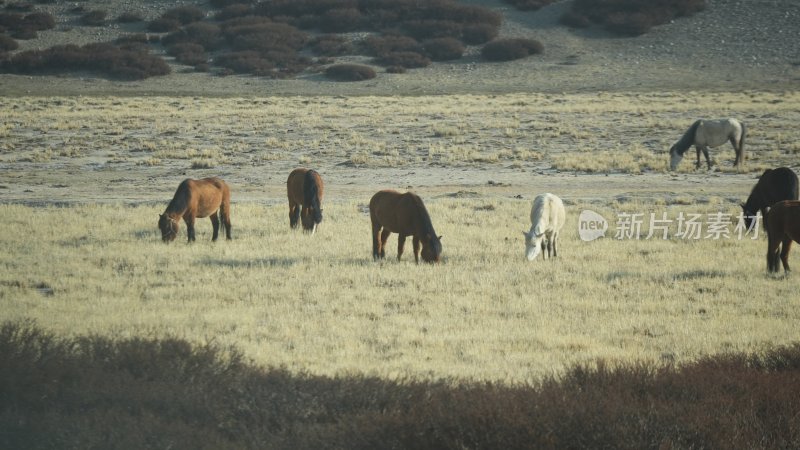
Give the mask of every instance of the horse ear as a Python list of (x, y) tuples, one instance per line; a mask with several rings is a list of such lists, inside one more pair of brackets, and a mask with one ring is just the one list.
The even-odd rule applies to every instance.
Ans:
[(443, 236), (441, 234), (440, 236), (439, 234), (438, 239), (441, 240)]

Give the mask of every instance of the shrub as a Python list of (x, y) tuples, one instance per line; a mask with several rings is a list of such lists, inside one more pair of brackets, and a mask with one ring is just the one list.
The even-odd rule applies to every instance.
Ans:
[(510, 4), (519, 10), (526, 11), (532, 11), (537, 10), (554, 2), (551, 0), (504, 0), (505, 2)]
[(439, 38), (437, 39), (433, 39), (423, 42), (423, 47), (426, 54), (432, 61), (442, 61), (455, 60), (461, 58), (465, 50), (465, 48), (461, 41), (453, 38)]
[(161, 42), (165, 45), (172, 45), (180, 43), (192, 43), (200, 45), (208, 50), (214, 50), (223, 46), (224, 40), (220, 26), (212, 23), (202, 22), (196, 22), (188, 25), (161, 38)]
[(223, 21), (239, 17), (247, 16), (252, 14), (252, 9), (250, 5), (238, 3), (227, 6), (215, 15), (215, 19), (219, 21)]
[(176, 21), (183, 25), (184, 25), (202, 20), (206, 15), (205, 11), (195, 6), (181, 6), (179, 7), (171, 8), (162, 14), (161, 18), (166, 19), (171, 19)]
[(488, 42), (497, 37), (499, 31), (497, 27), (490, 25), (479, 24), (475, 25), (471, 25), (465, 26), (462, 30), (462, 34), (461, 38), (466, 44), (473, 45), (480, 45)]
[(51, 29), (55, 27), (55, 19), (51, 14), (42, 12), (35, 12), (25, 15), (14, 13), (0, 13), (0, 28), (6, 30), (19, 39), (31, 39), (37, 37), (37, 31), (41, 31)]
[(174, 19), (160, 17), (148, 23), (147, 28), (149, 31), (156, 32), (170, 32), (178, 30), (181, 26), (180, 22)]
[(386, 35), (382, 36), (369, 36), (361, 43), (367, 54), (378, 57), (394, 52), (421, 52), (422, 48), (418, 41), (411, 37), (399, 35)]
[(215, 64), (231, 70), (235, 73), (245, 74), (248, 73), (258, 75), (267, 75), (275, 69), (275, 65), (271, 63), (268, 59), (262, 57), (260, 53), (253, 51), (241, 51), (222, 54), (215, 58)]
[(171, 70), (163, 59), (138, 50), (121, 47), (106, 43), (86, 44), (81, 47), (73, 45), (56, 46), (45, 50), (30, 50), (17, 53), (0, 65), (0, 70), (9, 73), (37, 74), (44, 73), (59, 73), (75, 71), (91, 71), (113, 78), (127, 80), (143, 79), (148, 77), (168, 74)]
[(645, 33), (653, 26), (665, 23), (675, 18), (691, 15), (706, 8), (705, 0), (575, 0), (570, 10), (561, 17), (560, 21), (567, 25), (577, 27), (584, 27), (594, 23), (602, 26), (614, 33), (626, 35), (637, 35)]
[(386, 72), (388, 73), (397, 74), (402, 74), (407, 72), (406, 68), (401, 66), (390, 66), (386, 68)]
[(35, 12), (30, 14), (25, 15), (23, 19), (23, 25), (27, 28), (32, 28), (38, 31), (46, 30), (54, 28), (56, 23), (54, 17), (50, 13), (42, 12)]
[(351, 54), (353, 53), (354, 49), (353, 45), (346, 39), (337, 35), (322, 35), (312, 39), (309, 44), (310, 49), (316, 54), (323, 56), (339, 56)]
[(81, 16), (80, 21), (81, 24), (89, 26), (98, 26), (103, 25), (108, 14), (107, 10), (90, 10)]
[(117, 17), (117, 22), (122, 23), (132, 23), (145, 21), (143, 17), (140, 13), (134, 12), (124, 12)]
[(16, 50), (19, 46), (17, 41), (10, 37), (6, 35), (0, 35), (0, 52), (6, 52)]
[(376, 73), (371, 67), (357, 64), (341, 64), (328, 67), (325, 71), (325, 76), (336, 81), (362, 81), (374, 78), (376, 77)]
[(404, 22), (401, 27), (411, 36), (417, 39), (424, 39), (444, 37), (448, 37), (459, 38), (463, 32), (464, 25), (451, 20), (437, 20), (423, 19)]
[(276, 49), (288, 48), (296, 50), (302, 49), (309, 39), (308, 34), (299, 30), (293, 26), (281, 23), (270, 22), (256, 25), (225, 28), (224, 33), (235, 50), (248, 50), (267, 51), (272, 49)]
[(355, 31), (361, 29), (363, 30), (365, 18), (357, 8), (338, 8), (329, 10), (322, 15), (319, 21), (319, 28), (324, 32), (332, 33), (335, 32), (339, 33)]
[(501, 39), (490, 42), (484, 46), (481, 53), (484, 58), (490, 61), (509, 61), (523, 58), (535, 54), (541, 53), (545, 47), (539, 42), (532, 39), (517, 38), (515, 39)]
[(385, 66), (401, 66), (407, 68), (416, 68), (427, 67), (432, 62), (429, 58), (417, 52), (403, 51), (405, 52), (392, 52), (382, 55), (378, 60), (379, 63)]

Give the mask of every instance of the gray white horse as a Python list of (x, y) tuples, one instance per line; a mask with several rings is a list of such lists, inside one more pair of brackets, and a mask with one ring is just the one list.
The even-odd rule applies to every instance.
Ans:
[(733, 118), (709, 120), (702, 119), (695, 121), (684, 134), (670, 149), (670, 170), (675, 170), (685, 153), (693, 144), (696, 148), (697, 156), (696, 168), (700, 168), (700, 153), (703, 153), (709, 169), (711, 168), (711, 163), (707, 149), (719, 146), (729, 141), (735, 150), (735, 157), (734, 166), (738, 166), (743, 163), (745, 158), (744, 149), (744, 144), (746, 129), (744, 124)]
[(557, 242), (559, 233), (565, 222), (565, 209), (562, 200), (558, 197), (550, 193), (546, 193), (537, 196), (534, 200), (530, 215), (531, 223), (531, 227), (528, 232), (524, 232), (526, 248), (526, 257), (528, 261), (533, 261), (541, 251), (547, 250), (546, 257), (543, 253), (543, 258), (550, 257), (552, 251), (552, 257), (557, 257)]

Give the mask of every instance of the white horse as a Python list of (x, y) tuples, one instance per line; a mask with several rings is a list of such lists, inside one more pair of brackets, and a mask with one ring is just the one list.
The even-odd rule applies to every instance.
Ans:
[(557, 241), (559, 233), (565, 222), (565, 209), (562, 200), (558, 197), (550, 193), (546, 193), (537, 196), (534, 200), (530, 216), (532, 225), (528, 232), (524, 232), (526, 248), (526, 256), (528, 261), (533, 261), (543, 250), (547, 249), (547, 256), (549, 258), (552, 250), (552, 257), (557, 257)]
[(708, 150), (709, 147), (713, 148), (722, 145), (727, 141), (731, 142), (736, 154), (734, 166), (738, 166), (744, 162), (744, 142), (746, 131), (745, 125), (732, 117), (727, 119), (707, 120), (700, 119), (694, 122), (681, 138), (670, 148), (670, 170), (675, 170), (683, 155), (693, 144), (696, 148), (697, 156), (696, 168), (700, 168), (700, 153), (703, 151), (709, 170), (711, 166)]

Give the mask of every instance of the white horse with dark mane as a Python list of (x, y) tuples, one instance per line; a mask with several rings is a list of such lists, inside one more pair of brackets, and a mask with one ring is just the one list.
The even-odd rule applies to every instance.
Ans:
[(711, 166), (708, 149), (719, 146), (728, 141), (732, 144), (736, 154), (734, 166), (738, 166), (744, 162), (744, 142), (746, 131), (745, 125), (732, 117), (727, 119), (707, 120), (701, 119), (694, 122), (685, 133), (670, 149), (670, 170), (675, 170), (685, 153), (693, 144), (696, 148), (697, 156), (696, 168), (700, 168), (700, 153), (703, 151), (709, 170)]
[(523, 232), (525, 239), (527, 260), (532, 261), (542, 252), (546, 249), (547, 253), (543, 258), (550, 257), (552, 251), (552, 257), (557, 257), (557, 242), (559, 233), (565, 222), (565, 209), (562, 200), (554, 194), (546, 193), (537, 196), (534, 200), (530, 216), (532, 225), (528, 232)]

